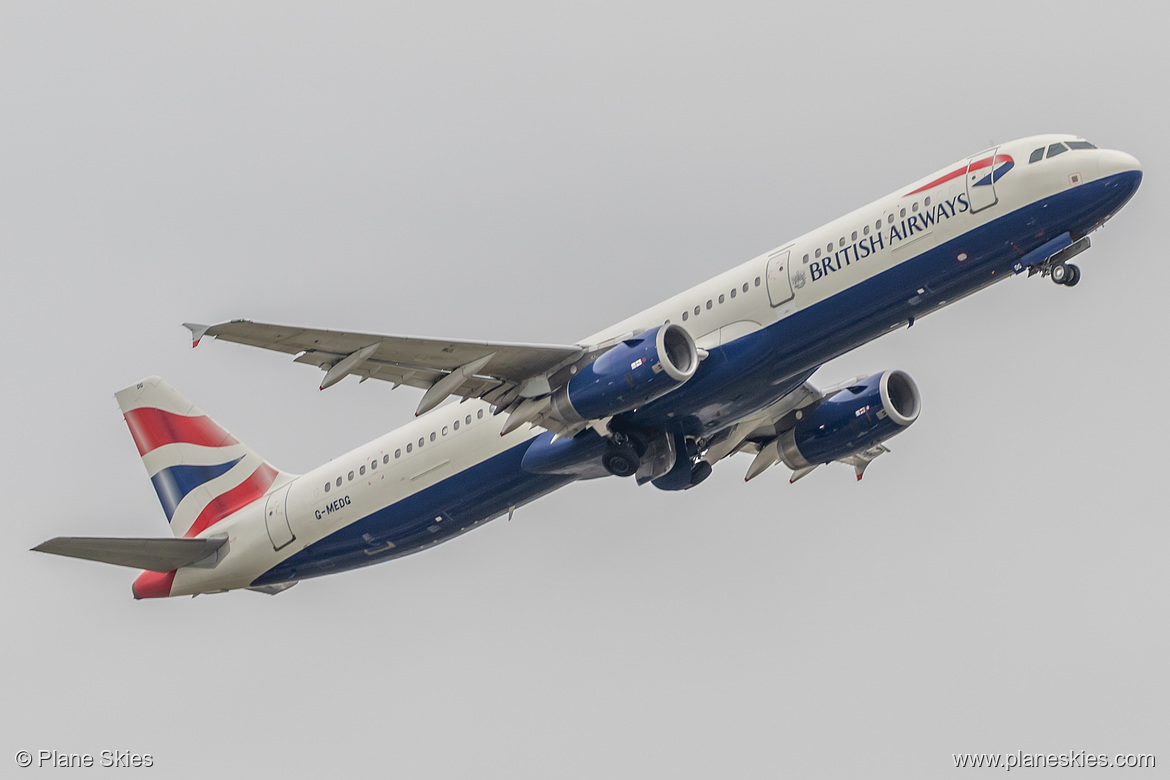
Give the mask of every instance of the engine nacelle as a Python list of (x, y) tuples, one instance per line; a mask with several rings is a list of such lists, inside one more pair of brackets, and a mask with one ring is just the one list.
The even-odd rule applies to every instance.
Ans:
[(778, 441), (781, 458), (790, 469), (797, 470), (848, 457), (878, 444), (902, 431), (917, 419), (921, 406), (921, 399), (917, 386), (907, 373), (897, 370), (890, 370), (873, 376), (830, 397), (800, 419), (793, 428), (781, 434)]
[(601, 419), (629, 411), (665, 395), (691, 378), (698, 368), (699, 360), (694, 340), (686, 330), (674, 323), (653, 329), (617, 344), (579, 372), (553, 396), (553, 411), (565, 422)]

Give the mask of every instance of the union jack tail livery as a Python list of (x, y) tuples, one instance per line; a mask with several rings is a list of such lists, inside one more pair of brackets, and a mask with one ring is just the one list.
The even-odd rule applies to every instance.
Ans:
[(293, 478), (275, 468), (248, 446), (239, 441), (161, 378), (150, 377), (117, 393), (116, 397), (175, 537), (196, 537), (226, 517), (265, 495), (275, 485)]

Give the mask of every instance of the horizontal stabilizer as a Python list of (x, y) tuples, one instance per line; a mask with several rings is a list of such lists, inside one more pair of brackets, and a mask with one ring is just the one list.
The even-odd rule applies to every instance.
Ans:
[(227, 538), (112, 538), (90, 537), (56, 537), (31, 549), (36, 551), (164, 573), (192, 564), (210, 556), (226, 543)]

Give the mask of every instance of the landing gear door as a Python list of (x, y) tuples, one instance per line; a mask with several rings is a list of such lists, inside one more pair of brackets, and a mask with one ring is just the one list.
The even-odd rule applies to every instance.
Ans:
[(783, 250), (769, 257), (766, 274), (768, 292), (772, 306), (776, 307), (793, 299), (794, 295), (789, 268), (790, 250)]
[(966, 189), (971, 213), (975, 213), (995, 205), (998, 201), (995, 189), (996, 147), (969, 159), (966, 178)]
[(265, 507), (265, 521), (268, 534), (275, 550), (279, 550), (291, 543), (295, 538), (288, 520), (286, 508), (288, 495), (291, 483), (269, 495)]

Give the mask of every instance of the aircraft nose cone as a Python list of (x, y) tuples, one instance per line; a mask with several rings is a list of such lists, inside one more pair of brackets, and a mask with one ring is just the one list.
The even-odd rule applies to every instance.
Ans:
[(1116, 150), (1100, 150), (1098, 161), (1099, 174), (1102, 178), (1124, 173), (1136, 172), (1140, 173), (1141, 169), (1139, 161), (1132, 155)]
[(1098, 160), (1098, 177), (1097, 184), (1101, 189), (1101, 205), (1107, 219), (1123, 207), (1136, 192), (1140, 185), (1143, 177), (1140, 164), (1136, 158), (1126, 153), (1114, 150), (1100, 150)]

